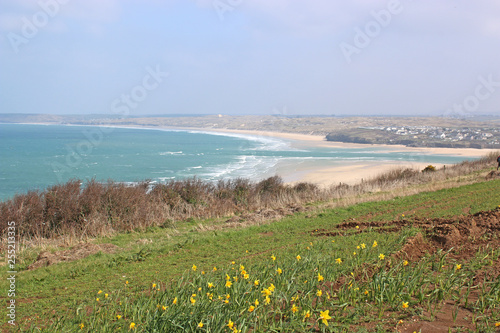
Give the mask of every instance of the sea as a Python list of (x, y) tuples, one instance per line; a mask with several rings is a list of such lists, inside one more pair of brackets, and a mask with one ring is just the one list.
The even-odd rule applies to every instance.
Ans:
[(17, 195), (33, 190), (43, 190), (51, 186), (73, 179), (79, 179), (83, 182), (92, 179), (104, 182), (110, 180), (132, 184), (147, 180), (154, 184), (195, 177), (209, 181), (217, 181), (221, 179), (247, 178), (255, 182), (274, 175), (281, 175), (285, 181), (292, 181), (303, 170), (313, 166), (331, 167), (363, 162), (392, 161), (404, 164), (414, 162), (453, 164), (465, 160), (464, 156), (437, 155), (421, 153), (395, 151), (369, 146), (365, 148), (335, 148), (298, 146), (295, 141), (266, 136), (171, 129), (61, 125), (17, 124), (0, 124), (0, 201), (6, 201)]

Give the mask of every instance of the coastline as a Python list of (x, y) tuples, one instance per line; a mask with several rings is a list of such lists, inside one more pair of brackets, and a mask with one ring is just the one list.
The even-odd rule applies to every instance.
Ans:
[[(334, 142), (326, 141), (325, 136), (294, 133), (231, 129), (161, 126), (125, 125), (94, 125), (72, 124), (28, 123), (35, 125), (91, 126), (100, 127), (129, 128), (213, 133), (225, 134), (246, 135), (254, 137), (262, 137), (282, 139), (288, 141), (293, 148), (302, 149), (312, 148), (353, 149), (374, 149), (378, 152), (395, 153), (399, 152), (432, 155), (444, 155), (468, 158), (478, 158), (499, 150), (491, 149), (451, 148), (419, 148), (396, 145), (363, 144)], [(407, 161), (383, 160), (373, 161), (356, 161), (327, 163), (316, 160), (311, 160), (297, 163), (278, 162), (276, 169), (276, 174), (282, 177), (285, 183), (292, 184), (300, 182), (310, 182), (322, 186), (337, 185), (341, 183), (352, 185), (368, 179), (376, 177), (381, 174), (397, 168), (410, 168), (416, 170), (421, 170), (430, 163)], [(443, 163), (431, 163), (436, 167), (443, 167)]]
[[(301, 182), (310, 182), (322, 186), (338, 185), (340, 183), (352, 185), (368, 179), (374, 178), (393, 169), (406, 168), (421, 170), (430, 163), (403, 161), (377, 161), (369, 162), (363, 161), (361, 162), (352, 162), (348, 164), (323, 166), (313, 162), (306, 166), (301, 166), (292, 169), (289, 165), (278, 163), (277, 174), (284, 179), (285, 183), (294, 184)], [(325, 148), (374, 148), (379, 151), (415, 153), (420, 154), (457, 156), (467, 158), (479, 158), (498, 150), (492, 149), (452, 148), (440, 148), (408, 147), (400, 145), (384, 145), (347, 143), (326, 141), (323, 136), (291, 133), (245, 130), (193, 128), (189, 130), (198, 131), (270, 137), (289, 140), (294, 148), (320, 147)], [(440, 163), (433, 163), (434, 167), (441, 168), (446, 164)]]

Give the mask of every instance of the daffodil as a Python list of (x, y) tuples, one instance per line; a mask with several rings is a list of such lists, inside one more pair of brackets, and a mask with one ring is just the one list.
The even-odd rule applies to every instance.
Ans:
[(292, 313), (295, 313), (299, 310), (297, 306), (295, 305), (297, 304), (293, 304), (292, 309), (291, 308)]
[(104, 291), (101, 290), (99, 290), (97, 294), (100, 294)]
[(409, 307), (408, 302), (402, 302), (402, 308), (405, 309)]
[(105, 297), (105, 298), (109, 298), (107, 297), (109, 296), (106, 292)]
[(269, 290), (272, 292), (274, 292), (275, 288), (274, 284), (271, 283), (269, 287)]
[(277, 258), (273, 255), (272, 254), (271, 258), (274, 262), (276, 259)]
[(214, 266), (212, 270), (213, 270), (213, 272), (217, 271), (217, 267)]
[(279, 268), (275, 271), (279, 274), (282, 274), (282, 270), (283, 269)]
[(120, 315), (118, 315), (116, 316), (117, 320), (121, 319), (123, 317)]
[(270, 304), (270, 300), (271, 301), (269, 297), (269, 296), (266, 295), (265, 298), (265, 302), (264, 300), (265, 304), (266, 305)]
[(225, 285), (226, 288), (230, 288), (232, 286), (232, 282), (229, 280), (227, 280), (225, 284)]
[(163, 311), (166, 311), (167, 307), (163, 305), (162, 308)]
[(194, 271), (198, 270), (197, 269), (197, 266), (193, 264), (192, 269)]
[(229, 319), (228, 324), (226, 326), (230, 328), (232, 330), (234, 326), (234, 324), (231, 319)]
[(364, 243), (363, 243), (360, 245), (362, 249), (365, 249), (366, 248), (366, 244)]
[(327, 311), (320, 311), (320, 318), (318, 318), (322, 321), (324, 325), (328, 326), (328, 320), (332, 318), (329, 315), (329, 310), (325, 310)]
[(259, 305), (259, 302), (257, 298), (254, 303), (256, 307)]
[(308, 311), (304, 311), (303, 314), (303, 321), (304, 321), (308, 318), (310, 318), (311, 314), (310, 315), (310, 310), (306, 310)]
[(458, 264), (455, 266), (455, 270), (460, 270), (462, 265), (460, 264)]
[(270, 296), (272, 293), (268, 288), (264, 288), (261, 292), (262, 294), (266, 296)]
[(323, 296), (322, 295), (322, 290), (317, 290), (316, 295), (319, 297)]
[(382, 254), (378, 254), (380, 255), (378, 256), (380, 260), (384, 260), (385, 259), (385, 255), (381, 253)]
[(403, 266), (407, 266), (409, 263), (406, 259), (405, 261), (404, 259)]
[(84, 323), (81, 323), (79, 326), (82, 331), (85, 326)]
[(248, 310), (248, 312), (253, 312), (255, 310), (255, 306), (251, 305)]
[(209, 289), (210, 288), (213, 288), (214, 286), (214, 284), (210, 282), (209, 281), (207, 285)]
[(335, 258), (335, 262), (338, 264), (341, 264), (342, 262), (341, 258), (337, 258), (336, 260)]
[(319, 272), (318, 274), (318, 278), (317, 276), (318, 282), (320, 282), (324, 280), (324, 278)]
[(204, 326), (203, 322), (199, 322), (201, 323), (198, 323), (197, 327), (200, 328), (202, 328)]
[(378, 246), (378, 244), (376, 240), (373, 242), (372, 248), (373, 246), (373, 248)]
[(129, 327), (129, 329), (133, 330), (134, 329), (135, 329), (136, 324), (133, 322), (132, 322)]
[(301, 260), (301, 256), (299, 255), (296, 256), (297, 261), (300, 261)]
[(254, 286), (258, 286), (260, 282), (259, 280), (255, 280), (254, 282)]
[(176, 305), (174, 304), (177, 304), (178, 300), (178, 299), (179, 298), (175, 297), (172, 303), (172, 304)]

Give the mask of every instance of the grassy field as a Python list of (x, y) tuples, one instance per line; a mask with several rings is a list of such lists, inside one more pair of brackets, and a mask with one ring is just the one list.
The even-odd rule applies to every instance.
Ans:
[[(304, 211), (271, 223), (241, 228), (235, 227), (225, 228), (221, 220), (192, 220), (174, 228), (152, 227), (143, 232), (131, 232), (95, 239), (95, 244), (105, 244), (110, 253), (103, 251), (73, 262), (64, 262), (32, 270), (24, 269), (36, 258), (37, 252), (23, 251), (16, 280), (16, 328), (2, 323), (1, 331), (88, 332), (240, 332), (313, 332), (426, 331), (427, 323), (440, 323), (457, 332), (477, 331), (496, 332), (500, 323), (500, 285), (498, 271), (500, 250), (487, 244), (498, 244), (498, 233), (483, 233), (478, 247), (461, 251), (458, 247), (447, 248), (443, 246), (413, 257), (401, 252), (412, 241), (424, 235), (424, 243), (431, 250), (432, 235), (441, 229), (426, 230), (418, 223), (427, 219), (446, 218), (450, 224), (459, 216), (497, 209), (500, 203), (499, 179), (469, 185), (397, 198), (386, 201), (363, 203), (341, 208), (323, 208), (318, 204), (306, 206)], [(7, 280), (1, 279), (0, 290), (8, 290)], [(475, 242), (470, 233), (468, 241)], [(478, 270), (485, 274), (477, 277)], [(2, 295), (3, 304), (8, 298)]]

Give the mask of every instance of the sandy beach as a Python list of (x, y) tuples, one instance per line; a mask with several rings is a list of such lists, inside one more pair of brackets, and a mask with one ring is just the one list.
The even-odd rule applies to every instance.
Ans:
[[(295, 183), (304, 181), (314, 183), (324, 187), (341, 183), (350, 184), (354, 184), (369, 179), (396, 168), (409, 168), (417, 170), (421, 170), (430, 164), (421, 162), (391, 161), (357, 162), (340, 165), (327, 165), (312, 161), (308, 163), (302, 163), (297, 167), (282, 163), (278, 163), (277, 172), (287, 183)], [(378, 151), (397, 152), (406, 152), (419, 154), (460, 156), (465, 159), (482, 157), (492, 152), (497, 152), (497, 150), (489, 149), (465, 149), (443, 148), (417, 148), (398, 145), (374, 145), (332, 142), (326, 141), (325, 136), (289, 133), (245, 130), (213, 129), (200, 128), (195, 130), (225, 133), (241, 134), (279, 138), (291, 141), (293, 147), (298, 148), (316, 147), (335, 148), (377, 148)], [(439, 164), (433, 163), (434, 167), (441, 168), (444, 164)]]

